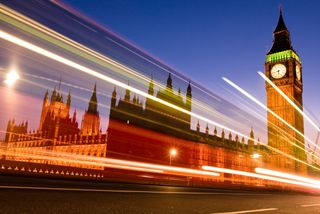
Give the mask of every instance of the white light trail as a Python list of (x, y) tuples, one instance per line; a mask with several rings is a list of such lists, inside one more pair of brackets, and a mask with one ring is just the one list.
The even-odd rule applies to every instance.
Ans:
[[(166, 101), (158, 98), (124, 83), (102, 74), (89, 68), (51, 52), (33, 44), (7, 33), (3, 31), (0, 31), (0, 38), (8, 41), (25, 48), (33, 52), (35, 52), (41, 55), (49, 58), (53, 60), (61, 63), (95, 77), (100, 79), (118, 86), (122, 88), (127, 89), (135, 93), (151, 99), (162, 104), (179, 111), (199, 119), (208, 123), (216, 126), (236, 134), (247, 139), (251, 139), (250, 137), (244, 134), (211, 120), (205, 117), (192, 112)], [(257, 142), (254, 138), (253, 141)]]
[(164, 173), (188, 176), (200, 176), (217, 177), (221, 174), (214, 172), (210, 172), (202, 170), (180, 167), (175, 167), (164, 165), (124, 160), (119, 159), (94, 157), (85, 155), (77, 155), (68, 153), (58, 152), (49, 152), (35, 149), (30, 151), (24, 151), (22, 154), (16, 151), (12, 152), (8, 151), (6, 153), (7, 156), (32, 158), (35, 160), (40, 159), (44, 160), (65, 161), (69, 161), (78, 164), (88, 164), (112, 168), (129, 170), (138, 171), (150, 172), (155, 173)]
[(301, 181), (312, 184), (319, 185), (320, 185), (320, 180), (316, 180), (305, 177), (300, 176), (292, 174), (282, 172), (268, 169), (260, 168), (255, 168), (255, 172), (262, 174), (273, 176), (285, 178), (294, 180)]
[(266, 209), (261, 209), (247, 210), (235, 211), (227, 212), (211, 213), (212, 214), (242, 214), (253, 213), (264, 212), (275, 211), (279, 209), (277, 208), (264, 208)]
[(298, 111), (318, 132), (320, 132), (320, 128), (316, 124), (310, 117), (303, 112), (303, 110), (298, 107), (285, 93), (270, 80), (266, 75), (259, 71), (258, 74), (274, 88), (282, 97)]
[(68, 157), (68, 158), (60, 156), (54, 156), (52, 153), (51, 156), (47, 155), (45, 155), (42, 153), (34, 150), (30, 152), (25, 151), (24, 153), (12, 152), (6, 152), (6, 155), (10, 157), (22, 157), (30, 159), (35, 161), (38, 160), (48, 161), (48, 160), (57, 162), (61, 161), (62, 162), (70, 162), (74, 164), (81, 164), (99, 166), (110, 168), (126, 170), (135, 171), (147, 172), (154, 173), (164, 173), (164, 171), (163, 170), (140, 167), (131, 166), (114, 164), (109, 164), (97, 162), (95, 161), (82, 159), (82, 160), (77, 159)]
[(215, 172), (225, 173), (239, 175), (244, 176), (257, 178), (267, 180), (275, 181), (283, 183), (292, 184), (311, 188), (320, 189), (320, 185), (317, 185), (309, 183), (305, 183), (300, 181), (296, 181), (282, 178), (275, 177), (267, 175), (263, 175), (255, 173), (243, 171), (236, 170), (224, 168), (220, 168), (211, 166), (202, 166), (202, 169)]
[[(224, 77), (222, 79), (237, 90), (243, 94), (254, 102), (261, 107), (270, 113), (293, 130), (308, 141), (310, 143), (320, 149), (320, 147), (314, 143), (311, 139), (306, 136), (301, 132), (294, 127), (278, 115), (262, 103), (261, 102), (246, 91), (230, 80), (228, 78)], [(316, 157), (319, 159), (320, 159), (318, 156), (314, 156)], [(309, 152), (305, 150), (306, 149), (303, 149), (307, 152)]]
[[(77, 70), (85, 73), (100, 79), (118, 86), (122, 88), (127, 89), (135, 93), (151, 99), (162, 104), (179, 111), (199, 119), (208, 123), (216, 126), (236, 134), (239, 136), (244, 137), (258, 143), (258, 141), (244, 134), (220, 124), (205, 117), (197, 114), (175, 105), (164, 100), (158, 98), (147, 93), (116, 80), (75, 62), (67, 59), (54, 53), (44, 49), (12, 35), (0, 30), (0, 38), (1, 38), (15, 44), (25, 48), (31, 51), (39, 54), (61, 63)], [(290, 158), (296, 160), (305, 164), (310, 165), (303, 161), (298, 160), (292, 156), (284, 154)], [(282, 152), (276, 149), (271, 147), (273, 150), (282, 154)], [(317, 170), (319, 168), (313, 167)]]
[[(0, 12), (13, 19), (17, 20), (25, 25), (18, 24), (14, 21), (10, 21), (5, 18), (3, 20), (18, 28), (43, 39), (61, 48), (63, 48), (70, 52), (93, 62), (118, 72), (121, 74), (122, 71), (144, 80), (143, 85), (147, 80), (147, 82), (151, 79), (142, 74), (137, 71), (123, 65), (79, 43), (31, 19), (9, 8), (4, 5), (0, 4)], [(213, 114), (222, 119), (231, 123), (236, 124), (242, 126), (238, 122), (234, 120), (229, 118), (217, 111), (216, 111), (209, 106), (193, 98), (192, 100), (193, 106), (197, 106), (199, 108), (204, 110), (208, 113)], [(205, 93), (214, 99), (220, 102), (222, 100), (216, 96), (212, 93), (194, 83), (191, 87), (195, 87), (204, 93)], [(160, 88), (165, 88), (165, 86), (155, 81), (154, 84)], [(178, 75), (174, 75), (178, 78), (185, 82), (189, 82), (184, 79)], [(28, 29), (31, 27), (35, 29), (32, 30)], [(167, 69), (163, 68), (168, 72), (170, 72)], [(112, 65), (112, 68), (109, 66)]]

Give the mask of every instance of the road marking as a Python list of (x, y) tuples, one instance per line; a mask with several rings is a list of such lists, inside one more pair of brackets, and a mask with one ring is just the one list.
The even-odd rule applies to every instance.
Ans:
[(299, 205), (302, 207), (309, 207), (320, 206), (320, 204), (311, 204), (307, 205)]
[(274, 211), (279, 209), (277, 208), (267, 208), (265, 209), (261, 209), (249, 210), (237, 211), (227, 212), (211, 213), (214, 214), (237, 214), (250, 213), (261, 212)]
[(63, 191), (69, 191), (90, 192), (97, 192), (118, 193), (137, 193), (158, 194), (174, 194), (195, 195), (262, 195), (268, 195), (270, 194), (265, 194), (245, 193), (234, 193), (214, 192), (195, 192), (175, 191), (155, 191), (135, 190), (115, 190), (107, 189), (77, 188), (70, 188), (50, 187), (45, 187), (25, 186), (6, 186), (2, 185), (1, 187), (0, 185), (0, 189), (14, 189), (35, 190), (42, 190)]

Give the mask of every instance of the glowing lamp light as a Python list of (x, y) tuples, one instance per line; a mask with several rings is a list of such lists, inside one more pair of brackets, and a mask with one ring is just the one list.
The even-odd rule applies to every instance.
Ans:
[(259, 153), (255, 153), (251, 156), (253, 159), (257, 159), (261, 157), (263, 155), (257, 154)]
[(6, 74), (6, 79), (4, 81), (5, 84), (9, 86), (13, 86), (15, 83), (20, 77), (18, 73), (14, 70), (10, 71), (10, 72)]
[(173, 156), (175, 156), (177, 154), (177, 150), (175, 149), (171, 149), (170, 151), (170, 155)]

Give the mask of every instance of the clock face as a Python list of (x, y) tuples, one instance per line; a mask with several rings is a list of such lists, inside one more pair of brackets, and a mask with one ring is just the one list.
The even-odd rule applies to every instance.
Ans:
[(296, 76), (298, 80), (301, 80), (301, 70), (299, 65), (296, 65)]
[(286, 73), (286, 66), (282, 64), (276, 64), (272, 67), (271, 72), (271, 76), (276, 79), (280, 79), (280, 78), (284, 77), (284, 76)]

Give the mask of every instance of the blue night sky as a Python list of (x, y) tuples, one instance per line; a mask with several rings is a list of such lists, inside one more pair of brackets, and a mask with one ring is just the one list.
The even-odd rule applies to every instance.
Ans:
[[(225, 85), (220, 78), (226, 76), (257, 96), (261, 101), (265, 102), (265, 92), (264, 83), (256, 72), (260, 70), (264, 71), (264, 62), (265, 54), (272, 44), (272, 33), (277, 23), (279, 12), (279, 1), (217, 1), (207, 1), (177, 0), (171, 1), (159, 0), (111, 0), (105, 1), (65, 0), (66, 3), (101, 24), (121, 35), (125, 38), (211, 90), (217, 93), (216, 86)], [(293, 46), (300, 56), (303, 63), (304, 93), (304, 100), (305, 108), (311, 111), (318, 119), (320, 114), (320, 100), (316, 94), (320, 87), (318, 83), (320, 79), (319, 43), (320, 33), (319, 25), (320, 17), (320, 1), (293, 1), (282, 1), (284, 18), (291, 35)]]

